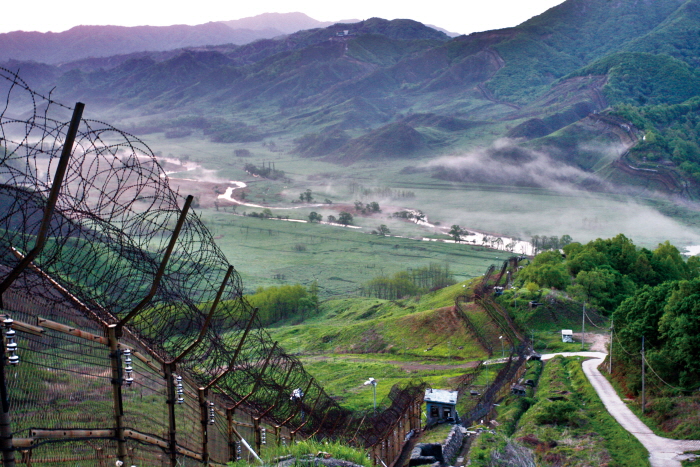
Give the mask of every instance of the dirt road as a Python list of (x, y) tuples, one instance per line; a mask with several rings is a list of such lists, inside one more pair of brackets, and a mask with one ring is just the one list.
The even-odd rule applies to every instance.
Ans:
[(550, 359), (556, 355), (593, 357), (583, 363), (583, 370), (609, 412), (620, 424), (624, 428), (636, 437), (649, 452), (649, 457), (652, 467), (681, 467), (681, 460), (685, 460), (684, 452), (693, 451), (700, 451), (700, 440), (675, 440), (661, 437), (655, 434), (625, 405), (609, 382), (599, 371), (598, 367), (603, 361), (607, 354), (600, 352), (574, 352), (570, 353), (563, 353), (547, 354), (542, 356), (543, 360)]

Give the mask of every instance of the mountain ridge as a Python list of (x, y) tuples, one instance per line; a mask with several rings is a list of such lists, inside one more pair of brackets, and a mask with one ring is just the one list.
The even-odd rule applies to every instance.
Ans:
[[(62, 64), (61, 68), (14, 63), (29, 71), (27, 79), (46, 86), (57, 83), (56, 96), (67, 99), (92, 99), (114, 114), (125, 111), (130, 117), (149, 116), (148, 128), (170, 128), (171, 114), (204, 116), (212, 124), (205, 136), (219, 142), (259, 141), (270, 135), (306, 142), (297, 148), (306, 157), (322, 157), (345, 166), (364, 159), (424, 158), (461, 150), (476, 134), (486, 141), (508, 136), (526, 145), (580, 124), (580, 129), (547, 140), (561, 161), (583, 170), (601, 169), (590, 151), (581, 150), (582, 157), (568, 138), (618, 139), (619, 125), (600, 118), (594, 126), (584, 120), (601, 112), (617, 112), (612, 106), (678, 105), (697, 94), (700, 80), (696, 50), (700, 46), (687, 38), (699, 35), (700, 0), (569, 0), (515, 27), (452, 37), (415, 21), (372, 18), (359, 22), (304, 30), (276, 38), (259, 40), (245, 45), (198, 46), (162, 52), (143, 53)], [(657, 137), (652, 160), (659, 160), (688, 177), (695, 173), (700, 184), (700, 155), (692, 167), (671, 154), (680, 151), (692, 158), (699, 150), (676, 142), (677, 135), (670, 141)], [(440, 119), (463, 122), (456, 131), (439, 124)], [(647, 119), (642, 132), (663, 133)], [(614, 178), (614, 164), (600, 173)], [(438, 119), (410, 118), (414, 115), (438, 115)], [(641, 155), (631, 166), (642, 166), (645, 160)], [(603, 134), (591, 133), (592, 129), (608, 128)], [(160, 124), (153, 125), (153, 115), (160, 116)]]
[(99, 26), (81, 25), (62, 32), (15, 31), (0, 34), (0, 62), (12, 60), (23, 61), (35, 61), (53, 65), (80, 60), (92, 57), (104, 57), (149, 51), (159, 52), (186, 47), (226, 44), (243, 44), (293, 33), (300, 30), (326, 27), (336, 23), (318, 21), (302, 13), (269, 13), (237, 20), (210, 22), (198, 25), (144, 26)]

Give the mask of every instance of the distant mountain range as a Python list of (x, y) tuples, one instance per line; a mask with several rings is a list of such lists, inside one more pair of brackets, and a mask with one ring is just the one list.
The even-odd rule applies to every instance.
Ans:
[[(267, 13), (237, 20), (213, 22), (194, 26), (178, 25), (160, 27), (150, 26), (125, 27), (119, 26), (77, 26), (67, 31), (56, 33), (47, 33), (18, 31), (0, 34), (0, 62), (9, 60), (28, 61), (35, 61), (48, 64), (59, 64), (92, 57), (102, 57), (148, 51), (163, 51), (196, 46), (228, 44), (246, 44), (256, 40), (280, 36), (307, 29), (327, 27), (335, 23), (318, 21), (302, 13)], [(342, 22), (356, 22), (359, 20), (347, 20)]]
[[(319, 27), (239, 45), (210, 45), (79, 60), (60, 64), (7, 62), (6, 66), (22, 70), (22, 76), (37, 89), (57, 87), (54, 95), (66, 101), (81, 100), (112, 115), (130, 115), (134, 132), (162, 131), (174, 137), (198, 130), (211, 141), (253, 144), (269, 138), (296, 138), (298, 154), (348, 164), (367, 158), (405, 158), (428, 157), (458, 151), (476, 138), (507, 136), (532, 149), (545, 148), (559, 162), (588, 172), (596, 171), (597, 182), (582, 180), (583, 185), (601, 187), (601, 178), (615, 184), (628, 182), (687, 196), (689, 186), (700, 186), (700, 71), (700, 0), (569, 0), (515, 27), (454, 37), (414, 21), (378, 19)], [(633, 149), (626, 156), (611, 163), (592, 143)], [(438, 177), (467, 180), (475, 174), (437, 170)], [(514, 154), (493, 154), (494, 160), (525, 160)], [(262, 24), (248, 19), (233, 26)], [(231, 28), (222, 23), (211, 23), (210, 28)], [(137, 115), (149, 116), (136, 124)]]

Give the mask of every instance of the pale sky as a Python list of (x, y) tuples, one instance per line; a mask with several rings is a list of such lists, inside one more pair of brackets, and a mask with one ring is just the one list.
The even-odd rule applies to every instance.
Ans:
[(194, 1), (172, 0), (123, 0), (116, 2), (101, 2), (93, 0), (30, 0), (26, 3), (17, 1), (5, 0), (0, 17), (0, 33), (19, 30), (47, 32), (61, 32), (77, 25), (120, 25), (127, 26), (146, 25), (161, 26), (177, 24), (195, 25), (213, 21), (233, 20), (269, 12), (302, 12), (319, 21), (336, 21), (344, 19), (366, 19), (372, 17), (379, 17), (387, 19), (406, 18), (437, 26), (460, 34), (514, 26), (564, 1), (561, 0), (426, 0), (391, 1), (385, 0), (260, 0), (254, 1), (198, 0)]

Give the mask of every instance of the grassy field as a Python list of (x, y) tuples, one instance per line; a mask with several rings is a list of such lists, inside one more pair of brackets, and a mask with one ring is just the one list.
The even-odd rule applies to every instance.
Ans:
[(367, 234), (348, 228), (237, 216), (221, 212), (204, 214), (204, 220), (211, 229), (219, 246), (241, 274), (248, 294), (258, 287), (292, 283), (307, 285), (317, 279), (322, 298), (355, 294), (364, 282), (381, 275), (391, 275), (399, 271), (426, 266), (432, 263), (449, 266), (457, 281), (480, 276), (490, 265), (506, 259), (509, 253), (474, 246), (422, 241), (408, 238), (382, 237)]
[[(652, 247), (668, 239), (680, 248), (700, 244), (700, 212), (657, 199), (634, 199), (628, 196), (581, 192), (565, 186), (549, 189), (449, 182), (432, 178), (430, 172), (421, 170), (441, 153), (419, 159), (365, 160), (348, 167), (321, 160), (293, 156), (293, 140), (280, 138), (249, 144), (220, 144), (208, 142), (196, 134), (182, 139), (166, 139), (160, 134), (148, 135), (148, 143), (164, 158), (170, 157), (201, 164), (198, 169), (171, 175), (189, 181), (174, 179), (170, 182), (184, 194), (191, 193), (198, 197), (199, 211), (226, 256), (241, 274), (247, 294), (262, 286), (299, 283), (306, 286), (317, 279), (322, 298), (355, 294), (362, 283), (372, 278), (434, 263), (449, 265), (457, 280), (479, 276), (491, 264), (502, 262), (510, 253), (460, 245), (422, 242), (414, 239), (428, 237), (448, 239), (444, 231), (454, 224), (469, 229), (528, 240), (534, 235), (571, 235), (576, 242), (611, 237), (622, 232), (640, 246)], [(326, 217), (345, 211), (353, 212), (356, 229), (244, 217), (232, 214), (233, 204), (216, 198), (227, 189), (231, 180), (246, 181), (246, 202), (268, 207), (273, 215), (305, 221), (312, 210)], [(273, 181), (251, 176), (244, 169), (246, 163), (273, 165), (286, 173), (286, 179)], [(420, 209), (435, 227), (426, 227), (390, 218), (392, 213), (404, 209)], [(354, 210), (354, 201), (379, 203), (383, 212), (363, 216)], [(479, 133), (469, 147), (473, 152), (492, 143), (493, 135)], [(300, 193), (312, 189), (314, 202), (308, 205), (297, 203)], [(385, 238), (367, 234), (386, 224), (393, 235)], [(263, 211), (261, 207), (237, 206), (237, 214)], [(236, 157), (233, 152), (248, 148), (251, 157)]]

